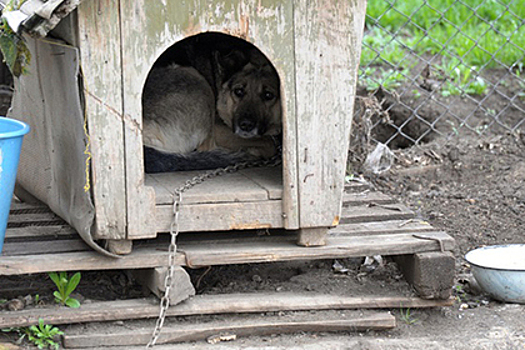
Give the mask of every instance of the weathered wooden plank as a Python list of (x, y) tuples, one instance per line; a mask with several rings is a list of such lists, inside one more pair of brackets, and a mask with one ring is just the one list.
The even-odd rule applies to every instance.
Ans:
[(396, 220), (407, 220), (414, 217), (414, 213), (405, 206), (401, 204), (391, 204), (387, 205), (371, 205), (343, 207), (342, 211), (340, 224), (344, 224), (362, 222)]
[[(357, 297), (317, 294), (275, 293), (252, 293), (217, 295), (197, 295), (180, 304), (170, 307), (167, 312), (167, 316), (182, 316), (239, 313), (255, 313), (281, 311), (364, 309), (383, 309), (404, 307), (409, 308), (423, 308), (452, 305), (453, 300), (424, 300), (419, 298), (399, 296), (391, 297), (369, 295)], [(40, 317), (47, 324), (63, 324), (133, 319), (154, 318), (158, 316), (158, 301), (154, 298), (139, 299), (96, 302), (89, 304), (83, 304), (79, 309), (61, 308), (30, 309), (14, 312), (2, 312), (0, 323), (0, 328), (15, 327), (22, 327), (37, 324)]]
[(36, 241), (20, 242), (5, 242), (2, 252), (2, 255), (7, 256), (16, 256), (36, 254), (54, 254), (59, 253), (91, 250), (81, 239), (71, 239), (69, 240)]
[(435, 231), (435, 228), (426, 222), (418, 220), (409, 221), (407, 220), (391, 220), (387, 221), (355, 223), (342, 224), (329, 230), (329, 234), (334, 235), (372, 235), (391, 233), (399, 233), (424, 232)]
[(361, 192), (366, 190), (370, 190), (370, 186), (365, 180), (361, 181), (357, 180), (351, 180), (353, 181), (345, 182), (344, 187), (344, 191), (347, 193)]
[[(140, 17), (139, 21), (129, 20), (130, 10), (136, 6), (142, 6), (137, 3), (131, 6), (124, 1), (118, 1), (121, 18), (120, 22), (122, 55), (127, 58), (122, 60), (122, 94), (124, 119), (126, 184), (127, 206), (127, 239), (152, 238), (156, 237), (155, 226), (155, 190), (143, 184), (145, 179), (143, 157), (139, 156), (143, 153), (142, 130), (142, 98), (143, 84), (150, 67), (139, 65), (149, 56), (137, 57), (136, 53), (147, 54), (144, 45), (152, 39), (145, 34), (150, 32), (144, 22), (145, 17)], [(147, 37), (139, 51), (136, 45), (137, 33), (141, 33), (140, 37)]]
[(42, 241), (43, 240), (51, 240), (66, 239), (79, 238), (77, 233), (70, 225), (59, 225), (57, 226), (29, 226), (13, 228), (8, 228), (6, 231), (6, 242), (10, 242), (34, 240)]
[(55, 214), (49, 211), (45, 211), (47, 212), (34, 213), (20, 214), (10, 215), (8, 221), (9, 226), (15, 227), (15, 226), (36, 224), (43, 223), (47, 223), (52, 222), (65, 224), (65, 221), (59, 217)]
[(390, 197), (380, 192), (374, 191), (364, 191), (359, 193), (343, 193), (343, 206), (354, 206), (372, 203), (379, 204), (392, 204), (397, 202)]
[(352, 117), (359, 60), (358, 56), (365, 15), (366, 0), (346, 1), (318, 0), (314, 1), (294, 0), (294, 7), (296, 92), (298, 172), (300, 224), (301, 228), (312, 227), (330, 227), (339, 221), (341, 197), (343, 192), (345, 168)]
[(240, 173), (246, 176), (250, 179), (255, 182), (267, 191), (269, 199), (274, 200), (278, 199), (282, 199), (283, 191), (283, 182), (282, 167), (267, 167), (265, 168), (253, 168), (242, 170), (241, 169)]
[[(293, 242), (282, 241), (278, 242), (268, 242), (257, 244), (253, 242), (247, 243), (231, 243), (223, 246), (217, 245), (211, 247), (204, 244), (180, 244), (178, 249), (186, 255), (186, 263), (191, 266), (202, 266), (270, 262), (292, 260), (327, 259), (349, 257), (358, 257), (376, 255), (397, 255), (440, 250), (440, 245), (437, 241), (429, 239), (419, 239), (409, 234), (393, 234), (389, 235), (342, 237), (328, 237), (326, 246), (296, 248)], [(427, 232), (424, 236), (442, 240), (445, 250), (452, 250), (455, 245), (454, 240), (444, 232)]]
[[(183, 201), (188, 204), (203, 203), (246, 202), (268, 200), (268, 194), (266, 190), (254, 181), (240, 173), (231, 173), (222, 175), (199, 184), (187, 191), (183, 195)], [(155, 188), (157, 205), (171, 205), (174, 199), (173, 196), (174, 191), (182, 186), (189, 180), (204, 173), (203, 171), (191, 171), (187, 172), (150, 174), (146, 177), (146, 185)]]
[[(146, 249), (139, 251), (135, 251), (131, 254), (120, 258), (110, 258), (93, 251), (63, 253), (59, 254), (48, 254), (13, 256), (0, 255), (0, 275), (15, 275), (37, 273), (52, 271), (74, 271), (97, 270), (120, 269), (128, 269), (149, 268), (166, 265), (168, 260), (167, 252), (150, 249)], [(178, 254), (176, 261), (177, 264), (181, 264), (185, 261), (183, 254)]]
[[(427, 239), (416, 238), (411, 234), (388, 234), (376, 236), (328, 237), (326, 246), (314, 247), (299, 247), (293, 242), (288, 241), (236, 242), (228, 242), (224, 244), (217, 243), (211, 246), (201, 242), (180, 242), (176, 260), (176, 264), (186, 266), (198, 266), (255, 263), (296, 260), (323, 259), (358, 257), (370, 255), (393, 255), (410, 254), (440, 250), (440, 244), (431, 238), (442, 240), (445, 251), (451, 251), (455, 245), (453, 238), (442, 232), (426, 232)], [(118, 259), (106, 257), (94, 252), (85, 252), (14, 256), (0, 256), (0, 275), (11, 275), (66, 270), (70, 271), (75, 270), (132, 269), (165, 266), (167, 261), (167, 245), (157, 246), (137, 247), (132, 254)]]
[[(201, 340), (224, 333), (233, 334), (237, 337), (242, 336), (256, 336), (302, 332), (324, 332), (347, 331), (382, 330), (395, 328), (395, 317), (388, 312), (381, 313), (348, 315), (344, 318), (334, 319), (298, 320), (267, 318), (271, 320), (254, 320), (234, 321), (229, 320), (215, 321), (203, 324), (180, 324), (175, 327), (164, 327), (163, 331), (157, 340), (157, 344), (163, 344)], [(151, 330), (134, 330), (120, 333), (107, 334), (102, 333), (85, 335), (64, 335), (63, 339), (65, 348), (92, 348), (100, 346), (123, 346), (146, 345), (151, 337)]]
[(81, 60), (82, 64), (86, 111), (90, 136), (90, 142), (94, 201), (96, 209), (96, 238), (125, 239), (127, 223), (126, 209), (126, 182), (123, 121), (122, 98), (122, 82), (120, 28), (118, 24), (120, 20), (119, 11), (119, 2), (109, 1), (104, 4), (104, 10), (100, 11), (100, 2), (84, 1), (78, 7), (78, 19)]
[(38, 204), (34, 204), (23, 202), (18, 201), (13, 199), (11, 203), (10, 210), (10, 212), (18, 211), (19, 210), (45, 210), (49, 211), (49, 209), (46, 205), (42, 203)]
[[(283, 227), (282, 208), (282, 203), (280, 200), (253, 202), (240, 202), (208, 204), (185, 204), (183, 196), (183, 203), (180, 209), (179, 227), (181, 232), (198, 231), (233, 230), (281, 228)], [(170, 227), (173, 216), (173, 209), (171, 205), (157, 206), (156, 220), (158, 224), (157, 229), (158, 232), (169, 232)]]

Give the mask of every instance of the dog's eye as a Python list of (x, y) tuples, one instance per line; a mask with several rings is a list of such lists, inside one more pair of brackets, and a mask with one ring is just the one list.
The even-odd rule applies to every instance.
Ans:
[(275, 97), (275, 95), (271, 92), (265, 92), (264, 95), (264, 99), (267, 101), (273, 100)]
[(244, 89), (240, 88), (235, 88), (233, 91), (236, 96), (240, 98), (244, 97), (245, 93)]

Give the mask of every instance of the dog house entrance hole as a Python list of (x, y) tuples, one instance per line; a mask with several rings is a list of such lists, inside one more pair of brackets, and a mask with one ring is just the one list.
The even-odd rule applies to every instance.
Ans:
[[(249, 210), (255, 212), (237, 220), (233, 223), (227, 219), (224, 224), (204, 223), (182, 227), (182, 231), (196, 231), (237, 229), (282, 228), (282, 199), (283, 195), (282, 166), (276, 167), (250, 168), (227, 174), (205, 181), (184, 194), (184, 204), (194, 208), (193, 216), (199, 215), (200, 210), (215, 210), (217, 206), (221, 206), (222, 216), (234, 212), (241, 216)], [(255, 52), (255, 60), (265, 59), (277, 77), (278, 90), (277, 94), (281, 96), (279, 79), (275, 69), (266, 57), (252, 44), (246, 41), (229, 35), (218, 33), (203, 33), (183, 39), (170, 47), (157, 59), (150, 72), (157, 68), (162, 68), (175, 64), (185, 67), (193, 67), (204, 77), (212, 88), (215, 100), (224, 81), (219, 81), (216, 63), (217, 56), (229, 63), (220, 67), (227, 79), (238, 70), (250, 63), (250, 52)], [(180, 188), (187, 180), (211, 170), (192, 170), (171, 172), (145, 173), (145, 184), (154, 188), (157, 208), (172, 205), (175, 189)], [(158, 232), (164, 232), (170, 229), (161, 224)]]

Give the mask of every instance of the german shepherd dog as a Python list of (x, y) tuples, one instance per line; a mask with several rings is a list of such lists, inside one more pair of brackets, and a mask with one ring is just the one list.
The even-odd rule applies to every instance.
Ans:
[(215, 47), (190, 41), (182, 50), (186, 57), (181, 64), (173, 62), (153, 68), (148, 77), (143, 91), (143, 134), (145, 169), (149, 173), (211, 169), (228, 166), (243, 161), (270, 158), (276, 154), (282, 129), (281, 117), (282, 113), (279, 78), (275, 69), (263, 54), (253, 47), (245, 45), (236, 45), (228, 47)]

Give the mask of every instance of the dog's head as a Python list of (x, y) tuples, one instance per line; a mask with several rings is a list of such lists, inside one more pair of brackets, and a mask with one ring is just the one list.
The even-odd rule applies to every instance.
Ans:
[(257, 55), (251, 54), (247, 62), (236, 70), (229, 68), (231, 74), (227, 74), (218, 88), (217, 105), (218, 114), (225, 124), (229, 126), (235, 134), (243, 138), (251, 138), (264, 135), (277, 135), (281, 133), (282, 127), (282, 110), (280, 94), (280, 82), (276, 71), (262, 54)]

